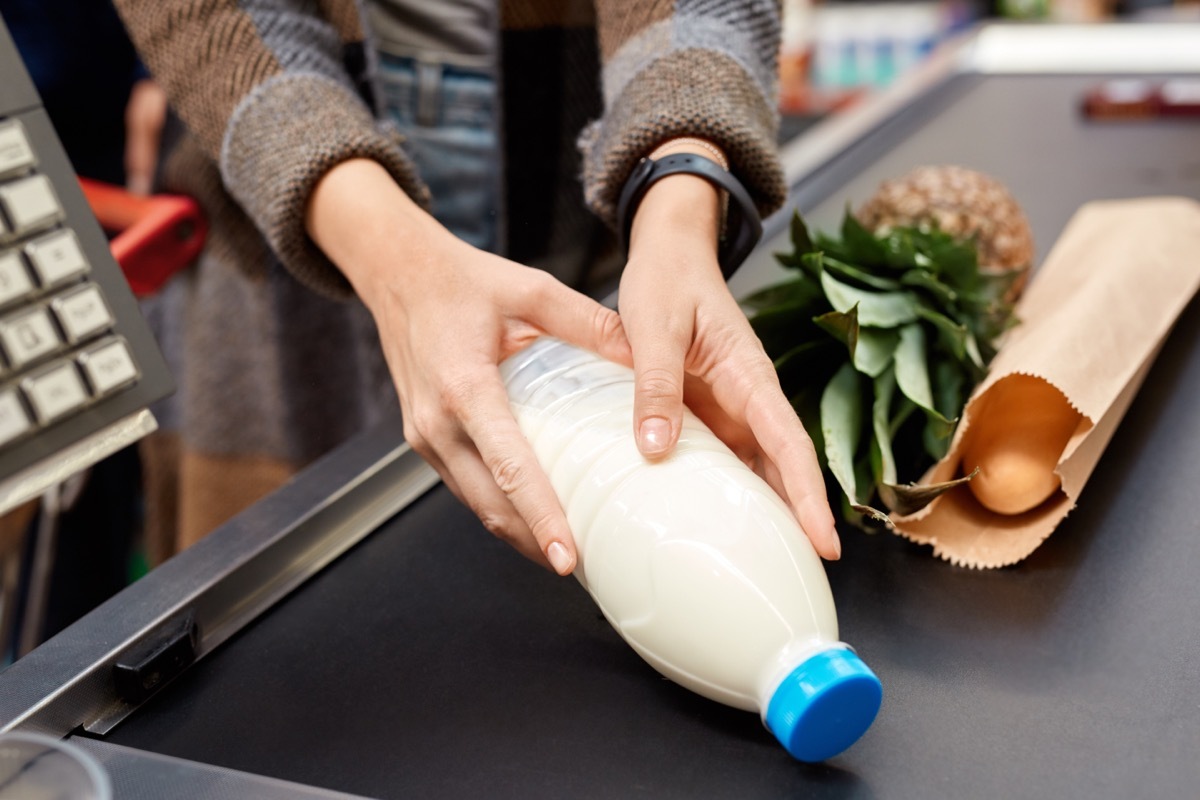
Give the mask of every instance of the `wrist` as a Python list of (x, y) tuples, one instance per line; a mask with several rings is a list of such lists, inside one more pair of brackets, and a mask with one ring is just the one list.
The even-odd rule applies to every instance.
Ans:
[(698, 175), (682, 174), (668, 176), (654, 183), (647, 191), (635, 212), (630, 233), (630, 254), (634, 255), (651, 243), (662, 241), (664, 237), (687, 247), (698, 247), (716, 259), (719, 242), (721, 204), (718, 189)]
[(709, 140), (697, 137), (678, 137), (666, 141), (658, 145), (647, 157), (654, 160), (673, 153), (689, 153), (709, 158), (728, 171), (730, 166), (728, 159), (723, 149)]
[(435, 262), (433, 253), (457, 240), (403, 191), (383, 166), (369, 159), (351, 159), (333, 166), (316, 184), (306, 206), (305, 225), (308, 235), (347, 278), (364, 301), (368, 301), (377, 287), (401, 272), (417, 271)]
[[(662, 225), (703, 242), (708, 247), (715, 247), (722, 274), (728, 279), (761, 238), (762, 226), (754, 200), (736, 177), (709, 156), (683, 150), (705, 149), (696, 143), (676, 142), (669, 147), (678, 150), (656, 158), (643, 158), (628, 176), (618, 199), (617, 218), (623, 246), (632, 254), (637, 247), (633, 240), (645, 241), (648, 232)], [(706, 192), (696, 178), (710, 185)], [(655, 152), (667, 149), (666, 144)]]

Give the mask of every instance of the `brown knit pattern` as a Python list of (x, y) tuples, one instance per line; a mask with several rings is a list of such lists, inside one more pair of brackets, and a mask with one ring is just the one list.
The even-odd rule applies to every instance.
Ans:
[(635, 77), (602, 119), (584, 131), (580, 144), (585, 156), (584, 171), (585, 198), (590, 208), (615, 229), (616, 205), (620, 191), (637, 162), (665, 140), (680, 136), (704, 137), (722, 148), (730, 160), (730, 171), (740, 179), (764, 216), (780, 208), (787, 196), (775, 141), (777, 121), (775, 111), (751, 76), (733, 58), (710, 51), (687, 49), (668, 54)]
[(340, 39), (343, 43), (355, 43), (363, 41), (365, 34), (360, 10), (361, 0), (317, 0), (318, 14), (333, 25), (338, 31)]
[(642, 2), (601, 2), (598, 11), (598, 33), (601, 49), (601, 56), (605, 62), (609, 61), (625, 43), (656, 23), (670, 19), (675, 10), (676, 3), (671, 0), (646, 0)]
[(301, 74), (276, 78), (273, 85), (241, 108), (231, 130), (223, 167), (225, 179), (236, 199), (259, 224), (278, 257), (302, 283), (327, 296), (348, 297), (353, 293), (348, 281), (309, 238), (304, 227), (305, 206), (317, 182), (335, 165), (353, 158), (371, 158), (386, 167), (403, 191), (428, 208), (428, 192), (410, 159), (403, 153), (397, 136), (390, 136), (377, 128), (366, 106), (344, 86), (319, 77)]
[(132, 40), (155, 78), (163, 84), (174, 108), (211, 158), (217, 159), (228, 118), (246, 93), (267, 78), (281, 71), (280, 64), (261, 40), (252, 19), (238, 7), (236, 0), (177, 0), (173, 3), (154, 0), (115, 0), (115, 5), (125, 21)]
[(914, 226), (931, 223), (954, 237), (976, 238), (981, 267), (997, 269), (1027, 269), (1032, 264), (1034, 253), (1032, 232), (1024, 212), (1010, 193), (1000, 182), (982, 173), (959, 166), (945, 165), (920, 167), (900, 178), (884, 182), (877, 191), (857, 212), (859, 219), (870, 229), (880, 231), (899, 226)]
[(162, 168), (162, 191), (183, 194), (194, 198), (203, 210), (209, 222), (209, 230), (205, 245), (209, 254), (225, 263), (234, 264), (249, 277), (262, 280), (270, 260), (269, 249), (260, 232), (243, 210), (226, 191), (217, 165), (206, 155), (193, 137), (185, 134), (177, 140), (169, 150)]

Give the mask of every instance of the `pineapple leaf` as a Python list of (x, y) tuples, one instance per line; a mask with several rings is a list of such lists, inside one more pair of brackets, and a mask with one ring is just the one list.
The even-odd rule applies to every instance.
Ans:
[(963, 361), (967, 358), (966, 349), (966, 343), (969, 333), (965, 326), (959, 324), (945, 315), (924, 307), (918, 307), (917, 313), (920, 318), (933, 324), (937, 332), (939, 343), (959, 361)]
[(935, 301), (945, 308), (951, 307), (960, 299), (956, 290), (941, 281), (930, 271), (926, 269), (915, 268), (905, 272), (900, 279), (901, 285), (922, 289)]
[(880, 486), (880, 495), (887, 507), (896, 514), (905, 515), (914, 513), (927, 505), (934, 499), (947, 491), (970, 481), (978, 473), (978, 468), (969, 475), (950, 481), (933, 484), (919, 485), (912, 484), (902, 485), (884, 484)]
[(831, 311), (813, 318), (813, 322), (847, 347), (849, 355), (853, 360), (859, 335), (859, 328), (856, 304), (847, 311)]
[(934, 407), (931, 385), (927, 367), (924, 330), (919, 323), (912, 323), (902, 327), (899, 332), (899, 341), (894, 355), (896, 382), (902, 393), (930, 416), (936, 417), (948, 425), (951, 424)]
[(859, 324), (864, 326), (893, 327), (917, 320), (917, 305), (912, 295), (906, 292), (873, 292), (852, 287), (838, 280), (826, 272), (821, 275), (821, 283), (826, 295), (834, 309), (844, 312), (857, 305)]
[(961, 365), (947, 360), (938, 360), (933, 367), (932, 379), (935, 407), (946, 418), (954, 418), (960, 415), (966, 399), (964, 391), (967, 380)]
[(877, 474), (877, 484), (894, 484), (897, 480), (897, 473), (889, 429), (889, 414), (896, 385), (894, 369), (887, 369), (874, 381), (874, 399), (872, 412), (873, 446), (879, 454), (880, 468)]
[(859, 284), (861, 288), (874, 289), (889, 292), (899, 291), (902, 287), (902, 281), (874, 275), (867, 271), (841, 261), (826, 254), (822, 260), (823, 266), (838, 278), (851, 284)]
[(815, 250), (814, 245), (806, 224), (798, 210), (794, 212), (790, 225), (790, 235), (795, 255), (802, 256)]
[(882, 243), (858, 221), (848, 205), (842, 220), (841, 233), (848, 257), (846, 261), (867, 266), (888, 265), (888, 251)]
[(751, 325), (771, 360), (777, 359), (796, 346), (797, 342), (804, 342), (817, 337), (820, 332), (811, 322), (812, 317), (824, 310), (809, 303), (800, 302), (794, 304), (771, 307), (755, 315), (751, 320)]
[(838, 370), (825, 388), (820, 401), (821, 429), (828, 468), (838, 482), (846, 496), (854, 504), (858, 503), (858, 491), (855, 473), (855, 456), (861, 435), (861, 391), (859, 375), (851, 363), (846, 363)]
[(796, 279), (770, 286), (744, 297), (739, 303), (751, 314), (782, 306), (803, 307), (818, 307), (824, 303), (823, 293), (818, 284), (806, 277), (801, 277)]
[[(797, 398), (815, 386), (822, 386), (845, 360), (844, 351), (837, 343), (826, 337), (821, 337), (806, 341), (792, 348), (773, 362), (784, 394), (792, 400), (793, 406), (799, 410)], [(806, 429), (812, 430), (810, 422), (818, 420), (815, 415), (810, 419), (805, 417)]]
[(896, 330), (888, 328), (864, 328), (859, 329), (856, 348), (853, 357), (856, 368), (865, 375), (874, 378), (880, 375), (892, 362), (894, 353), (899, 342), (899, 334)]

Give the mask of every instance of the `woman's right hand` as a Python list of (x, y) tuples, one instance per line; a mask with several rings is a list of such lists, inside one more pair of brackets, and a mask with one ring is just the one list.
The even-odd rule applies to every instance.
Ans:
[(571, 573), (577, 560), (574, 542), (553, 488), (513, 417), (497, 365), (542, 335), (551, 335), (624, 363), (631, 357), (618, 314), (542, 272), (474, 248), (453, 236), (404, 194), (382, 167), (370, 160), (357, 159), (341, 163), (324, 175), (309, 201), (306, 221), (310, 236), (345, 274), (374, 316), (385, 356), (400, 399), (406, 439), (438, 472), (452, 491), (477, 514), (487, 529), (531, 559), (563, 575)]

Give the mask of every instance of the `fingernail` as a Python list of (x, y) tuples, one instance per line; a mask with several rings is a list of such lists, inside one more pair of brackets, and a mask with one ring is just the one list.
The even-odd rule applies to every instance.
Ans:
[(642, 421), (639, 432), (641, 450), (645, 453), (652, 454), (661, 453), (667, 449), (670, 432), (670, 424), (667, 419), (660, 417), (650, 417)]
[(561, 575), (568, 574), (572, 566), (572, 559), (567, 549), (562, 543), (555, 541), (550, 544), (546, 551), (546, 555), (551, 565), (556, 572)]
[(840, 539), (835, 528), (832, 533), (835, 556), (834, 555), (834, 560), (840, 559), (842, 554), (842, 547)]

